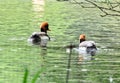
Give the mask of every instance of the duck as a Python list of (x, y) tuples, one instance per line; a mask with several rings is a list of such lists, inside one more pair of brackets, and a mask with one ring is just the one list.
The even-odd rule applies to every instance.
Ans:
[(81, 34), (79, 38), (80, 42), (79, 45), (79, 49), (83, 48), (82, 47), (86, 48), (86, 53), (92, 56), (95, 56), (97, 49), (95, 41), (86, 41), (86, 39), (85, 34)]
[(33, 32), (31, 36), (28, 38), (28, 42), (32, 44), (33, 45), (40, 45), (42, 47), (47, 47), (47, 42), (48, 44), (49, 39), (48, 35), (44, 32)]
[(33, 32), (31, 36), (28, 38), (28, 42), (33, 45), (39, 45), (43, 47), (46, 47), (48, 42), (49, 40), (50, 42), (50, 37), (47, 33), (47, 31), (51, 31), (49, 28), (49, 23), (44, 21), (44, 23), (43, 21), (40, 25), (40, 32)]
[(81, 34), (79, 37), (79, 46), (78, 50), (79, 54), (78, 59), (79, 57), (79, 61), (86, 60), (91, 60), (92, 58), (91, 57), (96, 55), (97, 48), (96, 45), (95, 41), (90, 41), (86, 40), (86, 38), (85, 34)]

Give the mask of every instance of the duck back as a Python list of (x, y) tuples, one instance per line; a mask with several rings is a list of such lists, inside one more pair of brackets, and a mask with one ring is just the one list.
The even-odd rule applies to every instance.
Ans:
[(33, 32), (31, 36), (28, 38), (28, 42), (34, 45), (39, 45), (43, 47), (46, 47), (49, 40), (48, 35), (47, 37), (45, 32)]

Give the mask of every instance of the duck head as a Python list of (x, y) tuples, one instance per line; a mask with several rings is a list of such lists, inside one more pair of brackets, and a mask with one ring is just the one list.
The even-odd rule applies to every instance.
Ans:
[(86, 34), (81, 34), (79, 37), (80, 43), (86, 40), (85, 35)]
[(40, 31), (43, 32), (47, 33), (47, 31), (50, 31), (48, 22), (42, 22), (40, 26)]

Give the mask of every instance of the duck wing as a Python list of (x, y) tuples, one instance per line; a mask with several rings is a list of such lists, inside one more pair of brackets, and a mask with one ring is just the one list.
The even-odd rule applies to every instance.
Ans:
[(94, 56), (95, 55), (97, 50), (96, 45), (94, 41), (85, 41), (83, 43), (82, 41), (79, 45), (79, 48), (83, 48), (86, 49), (86, 53), (91, 55)]
[(39, 37), (39, 33), (33, 33), (30, 38), (31, 39), (33, 44), (38, 45), (40, 44), (41, 40), (40, 35)]

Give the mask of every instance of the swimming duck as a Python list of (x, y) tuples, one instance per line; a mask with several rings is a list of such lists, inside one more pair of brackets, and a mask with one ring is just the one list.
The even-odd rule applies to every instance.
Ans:
[(81, 61), (85, 59), (87, 60), (91, 60), (91, 57), (94, 56), (95, 56), (97, 50), (96, 45), (94, 41), (86, 41), (85, 34), (81, 34), (79, 38), (80, 43), (79, 44), (79, 61)]
[(81, 34), (79, 38), (80, 40), (79, 49), (83, 47), (86, 48), (86, 53), (92, 55), (90, 56), (94, 56), (95, 55), (97, 50), (96, 45), (94, 41), (86, 41), (85, 35), (83, 34)]
[(29, 39), (28, 37), (28, 42), (35, 45), (40, 45), (42, 47), (46, 47), (49, 40), (49, 39), (48, 35), (44, 32), (33, 32), (31, 36), (30, 37)]

